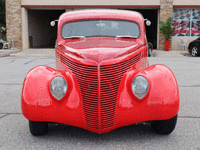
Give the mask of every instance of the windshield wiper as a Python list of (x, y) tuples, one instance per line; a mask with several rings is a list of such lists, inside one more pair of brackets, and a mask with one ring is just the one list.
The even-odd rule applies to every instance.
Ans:
[(136, 36), (126, 35), (117, 35), (116, 38), (131, 38), (135, 39), (139, 37)]
[(81, 38), (85, 39), (85, 36), (70, 36), (68, 37), (64, 37), (64, 39), (76, 39)]

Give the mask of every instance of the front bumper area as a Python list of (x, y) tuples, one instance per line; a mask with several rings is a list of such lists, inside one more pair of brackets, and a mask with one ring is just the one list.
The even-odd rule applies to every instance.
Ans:
[[(58, 71), (49, 67), (45, 66), (39, 66), (32, 69), (27, 75), (24, 81), (22, 92), (22, 113), (28, 120), (35, 121), (57, 122), (66, 124), (78, 127), (83, 128), (92, 132), (99, 133), (103, 133), (108, 132), (122, 126), (128, 125), (140, 122), (156, 120), (164, 120), (169, 119), (173, 117), (178, 113), (179, 107), (179, 95), (178, 86), (175, 78), (173, 74), (170, 69), (165, 66), (161, 65), (155, 65), (143, 70), (139, 70), (133, 69), (125, 73), (121, 81), (118, 93), (116, 93), (117, 99), (114, 117), (114, 126), (102, 129), (100, 124), (101, 120), (101, 112), (100, 108), (96, 109), (99, 111), (97, 118), (98, 117), (99, 128), (93, 128), (86, 125), (85, 113), (83, 108), (83, 104), (82, 97), (79, 84), (74, 74), (70, 70), (66, 71)], [(52, 79), (57, 76), (61, 76), (66, 79), (68, 85), (68, 89), (66, 95), (59, 101), (54, 98), (51, 94), (50, 89), (50, 83)], [(134, 78), (139, 75), (146, 77), (149, 83), (149, 89), (147, 95), (141, 100), (137, 99), (134, 95), (131, 89), (131, 83)], [(99, 108), (101, 105), (99, 102)]]

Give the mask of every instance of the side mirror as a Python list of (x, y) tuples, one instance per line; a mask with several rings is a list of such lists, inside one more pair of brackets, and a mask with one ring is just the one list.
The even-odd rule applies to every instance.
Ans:
[(50, 24), (52, 27), (55, 26), (55, 22), (59, 20), (53, 20), (55, 21), (51, 21)]
[(151, 21), (147, 20), (146, 23), (147, 26), (150, 26), (151, 25)]
[(50, 24), (52, 27), (55, 26), (55, 21), (51, 21)]
[(146, 20), (146, 25), (149, 26), (151, 25), (151, 21), (147, 20), (149, 19), (144, 19), (145, 22)]

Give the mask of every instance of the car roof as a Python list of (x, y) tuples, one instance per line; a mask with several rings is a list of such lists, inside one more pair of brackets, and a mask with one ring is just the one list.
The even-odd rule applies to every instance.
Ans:
[(140, 24), (144, 22), (144, 19), (142, 15), (138, 12), (126, 10), (108, 9), (90, 9), (88, 10), (79, 10), (67, 12), (61, 15), (59, 19), (59, 25), (60, 23), (62, 24), (66, 22), (68, 22), (82, 20), (103, 19), (120, 20), (133, 21), (138, 22), (136, 23)]

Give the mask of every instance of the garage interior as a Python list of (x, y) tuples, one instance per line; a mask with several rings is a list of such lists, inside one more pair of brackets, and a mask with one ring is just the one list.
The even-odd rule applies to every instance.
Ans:
[(29, 44), (29, 48), (52, 48), (55, 46), (55, 42), (57, 34), (57, 23), (53, 28), (50, 24), (50, 22), (54, 20), (58, 20), (59, 16), (66, 11), (64, 10), (28, 10), (28, 26)]
[[(32, 9), (28, 10), (28, 26), (29, 44), (29, 48), (54, 48), (57, 34), (57, 23), (54, 27), (50, 26), (50, 22), (54, 20), (57, 20), (61, 14), (65, 12), (65, 10), (51, 10), (45, 10)], [(146, 27), (147, 40), (152, 43), (154, 47), (152, 48), (157, 49), (157, 34), (158, 14), (158, 10), (156, 9), (127, 9), (137, 11), (141, 13), (145, 19), (147, 19), (151, 21), (151, 25)]]
[(145, 19), (147, 19), (151, 21), (151, 25), (150, 26), (146, 26), (146, 33), (148, 42), (151, 42), (153, 44), (153, 48), (156, 49), (157, 49), (157, 34), (158, 18), (158, 10), (156, 9), (134, 9), (134, 11), (137, 11), (141, 13)]

